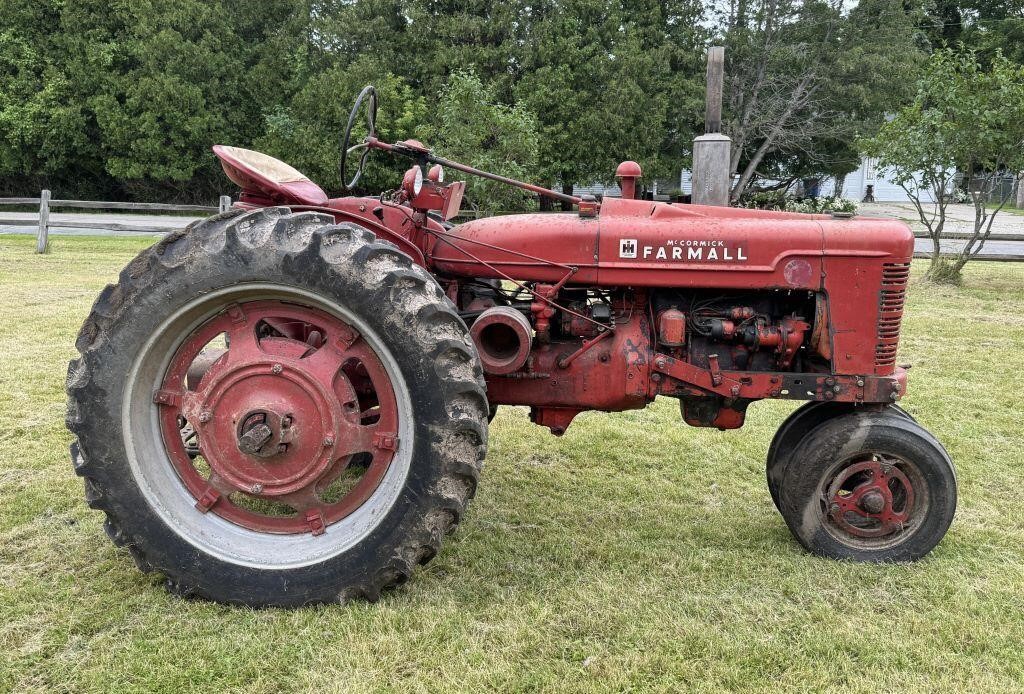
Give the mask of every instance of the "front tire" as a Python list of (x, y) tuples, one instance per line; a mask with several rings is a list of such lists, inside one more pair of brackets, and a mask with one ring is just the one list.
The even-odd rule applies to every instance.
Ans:
[(780, 491), (781, 512), (793, 534), (808, 551), (826, 557), (859, 561), (884, 562), (914, 561), (926, 555), (943, 538), (954, 517), (957, 499), (957, 479), (951, 460), (939, 442), (916, 422), (892, 412), (864, 412), (844, 414), (818, 426), (799, 443), (790, 460)]
[[(776, 432), (770, 444), (766, 458), (766, 475), (768, 488), (775, 507), (781, 511), (780, 500), (780, 490), (790, 458), (802, 439), (806, 437), (813, 429), (835, 417), (853, 412), (856, 406), (852, 403), (820, 401), (810, 401), (795, 410), (785, 419)], [(896, 404), (886, 405), (885, 410), (914, 421), (913, 416)]]
[[(400, 583), (438, 551), (442, 537), (456, 526), (474, 492), (486, 449), (488, 408), (480, 366), (465, 325), (432, 277), (398, 250), (356, 225), (335, 225), (329, 216), (270, 208), (247, 213), (232, 212), (210, 218), (140, 254), (98, 298), (75, 343), (82, 357), (69, 364), (68, 426), (77, 437), (70, 449), (77, 474), (84, 476), (87, 502), (106, 513), (106, 530), (114, 543), (128, 548), (141, 569), (162, 571), (172, 592), (255, 606), (285, 606), (377, 598), (381, 590)], [(197, 374), (190, 371), (210, 346), (216, 349)]]

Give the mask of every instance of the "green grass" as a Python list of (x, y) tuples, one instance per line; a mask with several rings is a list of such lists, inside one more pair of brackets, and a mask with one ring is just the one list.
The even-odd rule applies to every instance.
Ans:
[(88, 510), (67, 456), (63, 383), (76, 332), (98, 290), (150, 239), (54, 237), (51, 256), (33, 255), (33, 237), (0, 237), (0, 597), (0, 690), (37, 691), (285, 691), (678, 690), (1022, 691), (1024, 680), (1024, 520), (1021, 491), (1024, 474), (1024, 264), (978, 263), (967, 266), (962, 288), (913, 285), (900, 360), (915, 363), (905, 406), (944, 442), (958, 466), (962, 501), (949, 535), (925, 561), (905, 566), (854, 565), (810, 557), (790, 537), (765, 491), (763, 459), (771, 435), (793, 405), (775, 402), (753, 405), (745, 429), (727, 433), (686, 428), (673, 401), (662, 400), (642, 412), (582, 415), (560, 440), (529, 424), (523, 409), (503, 408), (492, 428), (490, 452), (479, 492), (463, 524), (433, 562), (381, 602), (286, 611), (239, 609), (169, 597), (155, 576), (142, 574), (103, 534), (100, 513)]

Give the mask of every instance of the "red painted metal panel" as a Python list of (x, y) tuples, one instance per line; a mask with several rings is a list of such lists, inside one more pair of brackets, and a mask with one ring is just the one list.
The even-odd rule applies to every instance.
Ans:
[(517, 279), (556, 282), (564, 278), (571, 266), (579, 269), (572, 279), (573, 283), (597, 283), (596, 262), (599, 223), (597, 218), (582, 218), (574, 213), (561, 214), (526, 214), (485, 218), (458, 225), (437, 240), (430, 252), (434, 267), (442, 273), (458, 276), (497, 278), (507, 275)]
[(848, 221), (835, 221), (826, 226), (825, 290), (829, 297), (835, 373), (888, 375), (894, 372), (896, 346), (904, 292), (914, 245), (913, 234), (907, 225), (896, 220), (876, 220), (857, 219)]
[(765, 288), (772, 287), (814, 289), (819, 288), (823, 242), (820, 216), (800, 215), (702, 206), (678, 205), (631, 200), (608, 199), (602, 205), (599, 251), (599, 284), (670, 287)]

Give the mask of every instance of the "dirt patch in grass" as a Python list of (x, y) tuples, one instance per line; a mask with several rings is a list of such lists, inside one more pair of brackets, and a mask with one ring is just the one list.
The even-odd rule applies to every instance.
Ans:
[(959, 467), (961, 506), (948, 537), (927, 560), (908, 566), (853, 565), (809, 557), (791, 540), (765, 489), (763, 461), (769, 439), (793, 404), (755, 403), (745, 429), (728, 433), (691, 429), (681, 423), (675, 401), (663, 400), (643, 412), (581, 415), (561, 440), (528, 423), (523, 408), (502, 408), (492, 428), (491, 449), (476, 499), (460, 529), (431, 564), (376, 605), (256, 611), (174, 599), (104, 538), (101, 515), (87, 509), (67, 456), (63, 382), (75, 335), (96, 294), (149, 239), (54, 237), (52, 255), (36, 256), (32, 237), (0, 237), (0, 568), (0, 691), (232, 690), (245, 692), (443, 690), (847, 690), (854, 691), (1019, 690), (1024, 679), (1024, 513), (1018, 496), (1024, 472), (1024, 264), (969, 264), (962, 288), (912, 286), (900, 359), (914, 363), (906, 407), (944, 442)]

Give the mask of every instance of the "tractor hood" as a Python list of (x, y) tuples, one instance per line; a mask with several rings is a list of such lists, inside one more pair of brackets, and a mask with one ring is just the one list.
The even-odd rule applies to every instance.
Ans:
[(859, 218), (835, 219), (830, 216), (606, 198), (597, 217), (582, 217), (575, 213), (510, 215), (476, 220), (456, 226), (438, 240), (431, 254), (436, 269), (445, 275), (558, 282), (574, 267), (570, 284), (667, 287), (692, 286), (734, 288), (756, 286), (816, 290), (823, 287), (824, 258), (843, 258), (907, 262), (913, 253), (913, 235), (906, 225), (896, 220)]

